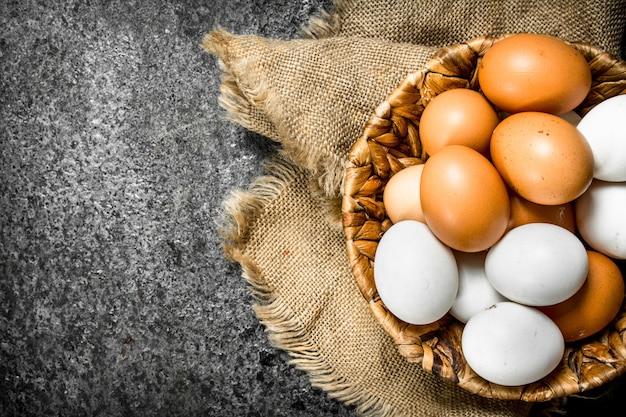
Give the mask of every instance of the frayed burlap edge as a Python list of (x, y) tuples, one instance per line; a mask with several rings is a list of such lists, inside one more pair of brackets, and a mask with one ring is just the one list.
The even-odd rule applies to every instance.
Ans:
[[(327, 222), (337, 230), (342, 230), (340, 204), (341, 196), (337, 194), (341, 188), (346, 164), (336, 155), (324, 153), (312, 147), (304, 149), (292, 141), (280, 139), (288, 138), (290, 134), (287, 128), (279, 122), (284, 119), (284, 106), (278, 94), (272, 94), (265, 80), (259, 79), (250, 84), (236, 78), (235, 74), (247, 74), (258, 71), (256, 67), (258, 63), (253, 59), (240, 59), (233, 63), (228, 46), (236, 37), (222, 29), (215, 29), (203, 38), (202, 49), (217, 56), (219, 65), (222, 71), (220, 89), (219, 106), (226, 111), (222, 118), (238, 124), (249, 130), (263, 135), (280, 143), (283, 150), (296, 164), (311, 170), (310, 187), (312, 194), (319, 202), (326, 215)], [(267, 115), (267, 123), (273, 126), (260, 131), (258, 121), (251, 116), (252, 109), (262, 109)], [(324, 25), (319, 23), (319, 29)]]
[(317, 15), (310, 18), (308, 23), (302, 26), (300, 30), (301, 36), (305, 38), (318, 39), (337, 36), (340, 31), (342, 23), (342, 18), (350, 13), (350, 10), (359, 2), (356, 0), (333, 0), (333, 9), (330, 13), (322, 9)]
[(299, 174), (298, 168), (279, 154), (265, 162), (265, 171), (269, 174), (257, 178), (252, 182), (247, 190), (235, 190), (223, 201), (221, 214), (216, 221), (226, 258), (240, 264), (242, 269), (242, 276), (250, 286), (250, 290), (254, 298), (253, 310), (261, 324), (265, 326), (270, 341), (278, 348), (288, 353), (291, 357), (290, 364), (307, 373), (312, 386), (321, 389), (331, 397), (349, 406), (355, 406), (358, 413), (364, 416), (389, 417), (400, 417), (397, 411), (383, 400), (348, 382), (328, 364), (317, 345), (298, 318), (284, 301), (276, 296), (272, 285), (268, 282), (251, 257), (245, 253), (245, 247), (249, 237), (249, 232), (262, 215), (267, 205), (281, 194), (284, 190)]
[[(236, 123), (251, 131), (258, 133), (276, 141), (279, 139), (277, 128), (267, 117), (265, 121), (269, 126), (264, 130), (259, 128), (259, 122), (252, 117), (252, 110), (259, 107), (270, 109), (277, 108), (280, 112), (280, 105), (275, 103), (279, 99), (275, 94), (272, 98), (268, 96), (268, 88), (262, 81), (255, 84), (245, 83), (236, 77), (236, 73), (244, 74), (255, 67), (256, 63), (253, 59), (241, 59), (235, 64), (232, 60), (228, 45), (236, 37), (223, 29), (217, 28), (203, 38), (201, 46), (206, 52), (214, 55), (218, 58), (217, 62), (221, 71), (220, 94), (218, 98), (218, 103), (226, 112), (220, 115), (224, 119)], [(237, 70), (233, 72), (233, 64)]]

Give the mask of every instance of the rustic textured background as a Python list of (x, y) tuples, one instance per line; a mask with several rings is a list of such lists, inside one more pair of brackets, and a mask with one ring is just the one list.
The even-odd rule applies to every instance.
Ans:
[(250, 33), (286, 39), (296, 36), (300, 25), (330, 1), (237, 0), (217, 1), (19, 1), (0, 3), (0, 416), (169, 416), (288, 416), (353, 415), (353, 411), (311, 387), (306, 376), (287, 364), (288, 356), (272, 347), (250, 307), (252, 301), (237, 265), (223, 259), (214, 221), (221, 202), (233, 187), (245, 187), (260, 171), (260, 162), (273, 149), (270, 142), (221, 119), (217, 102), (219, 75), (216, 60), (199, 47), (203, 35), (218, 24), (234, 33)]
[(269, 141), (221, 119), (217, 101), (219, 74), (215, 59), (198, 47), (203, 35), (218, 25), (236, 33), (249, 33), (285, 39), (294, 38), (301, 24), (322, 7), (330, 8), (330, 0), (107, 1), (103, 0), (55, 2), (30, 0), (1, 2), (0, 14), (0, 416), (329, 416), (355, 416), (354, 411), (310, 386), (306, 375), (290, 366), (286, 354), (273, 348), (250, 308), (252, 301), (237, 265), (224, 259), (214, 222), (221, 203), (231, 189), (246, 186), (260, 171), (260, 163), (275, 147)]

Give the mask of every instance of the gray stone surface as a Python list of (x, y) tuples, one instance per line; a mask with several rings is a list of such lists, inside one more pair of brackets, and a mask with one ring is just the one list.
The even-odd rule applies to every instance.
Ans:
[(353, 416), (353, 411), (311, 386), (306, 376), (288, 364), (288, 355), (273, 348), (250, 308), (252, 301), (237, 265), (224, 260), (214, 222), (221, 202), (232, 188), (246, 186), (260, 171), (260, 162), (274, 148), (270, 142), (221, 119), (217, 101), (219, 74), (215, 59), (199, 48), (202, 36), (218, 24), (236, 33), (251, 33), (287, 39), (296, 36), (299, 26), (329, 1), (89, 1), (50, 2), (27, 0), (0, 4), (0, 416), (197, 416)]
[(261, 161), (275, 148), (271, 142), (220, 119), (217, 98), (219, 74), (215, 59), (199, 48), (202, 36), (218, 24), (232, 31), (288, 39), (296, 36), (299, 26), (331, 0), (111, 1), (55, 1), (19, 0), (0, 3), (0, 416), (354, 416), (356, 412), (311, 386), (305, 374), (288, 365), (288, 355), (272, 347), (251, 309), (252, 300), (236, 264), (224, 260), (214, 223), (220, 204), (232, 188), (245, 187), (260, 171)]

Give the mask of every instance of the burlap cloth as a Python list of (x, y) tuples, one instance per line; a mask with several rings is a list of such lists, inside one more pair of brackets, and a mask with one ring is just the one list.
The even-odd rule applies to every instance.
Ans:
[(332, 11), (313, 18), (302, 31), (302, 39), (287, 41), (232, 34), (216, 29), (204, 38), (203, 48), (218, 57), (224, 69), (220, 102), (230, 119), (283, 145), (266, 165), (267, 175), (256, 179), (247, 190), (237, 190), (224, 203), (224, 216), (219, 220), (226, 256), (239, 262), (256, 298), (255, 311), (275, 345), (291, 354), (294, 365), (308, 372), (311, 382), (339, 400), (356, 406), (359, 413), (369, 416), (525, 416), (531, 414), (531, 404), (487, 399), (467, 392), (405, 360), (371, 314), (354, 281), (347, 258), (339, 208), (344, 158), (378, 104), (410, 73), (420, 69), (439, 47), (462, 42), (478, 36), (520, 32), (548, 33), (572, 41), (586, 41), (618, 56), (626, 19), (626, 1), (533, 0), (501, 1), (336, 0)]

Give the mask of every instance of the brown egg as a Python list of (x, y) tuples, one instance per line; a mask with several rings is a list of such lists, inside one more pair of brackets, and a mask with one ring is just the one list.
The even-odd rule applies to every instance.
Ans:
[(494, 167), (482, 154), (468, 147), (460, 145), (451, 145), (441, 149), (427, 160), (423, 169), (420, 188), (421, 203), (426, 223), (436, 237), (451, 248), (465, 252), (476, 252), (488, 249), (502, 237), (508, 224), (509, 214), (509, 201), (506, 187)]
[(523, 198), (513, 192), (509, 192), (510, 202), (510, 217), (507, 230), (524, 224), (533, 223), (551, 223), (562, 227), (574, 233), (575, 231), (575, 217), (573, 204), (569, 202), (557, 205), (542, 205), (534, 203)]
[(455, 144), (468, 146), (487, 156), (489, 149), (489, 143), (493, 130), (499, 122), (498, 116), (492, 105), (483, 95), (476, 91), (464, 87), (445, 91), (434, 98), (425, 108), (420, 118), (419, 131), (421, 143), (427, 153), (432, 155), (445, 146)]
[(589, 186), (593, 178), (594, 159), (591, 149), (587, 141), (575, 127), (558, 116), (539, 112), (524, 112), (511, 115), (502, 121), (493, 132), (490, 146), (492, 162), (508, 186), (522, 197), (537, 204), (550, 205), (557, 205), (570, 202), (580, 196)]
[(618, 267), (612, 259), (595, 251), (588, 251), (589, 271), (585, 282), (579, 291), (570, 298), (560, 303), (551, 306), (537, 307), (554, 321), (563, 333), (565, 341), (576, 341), (595, 334), (611, 322), (616, 316), (620, 310), (624, 301), (624, 293), (625, 289), (623, 277)]
[(415, 220), (423, 223), (425, 221), (420, 202), (420, 184), (421, 176), (424, 165), (420, 164), (407, 167), (394, 174), (388, 181), (383, 192), (383, 201), (387, 215), (392, 222), (396, 223), (403, 220)]
[(548, 35), (523, 33), (510, 36), (494, 44), (485, 54), (478, 67), (478, 77), (481, 88), (486, 97), (499, 108), (510, 113), (525, 111), (540, 111), (555, 114), (561, 114), (572, 110), (578, 106), (589, 92), (592, 78), (590, 68), (583, 55), (576, 49), (562, 40)]

